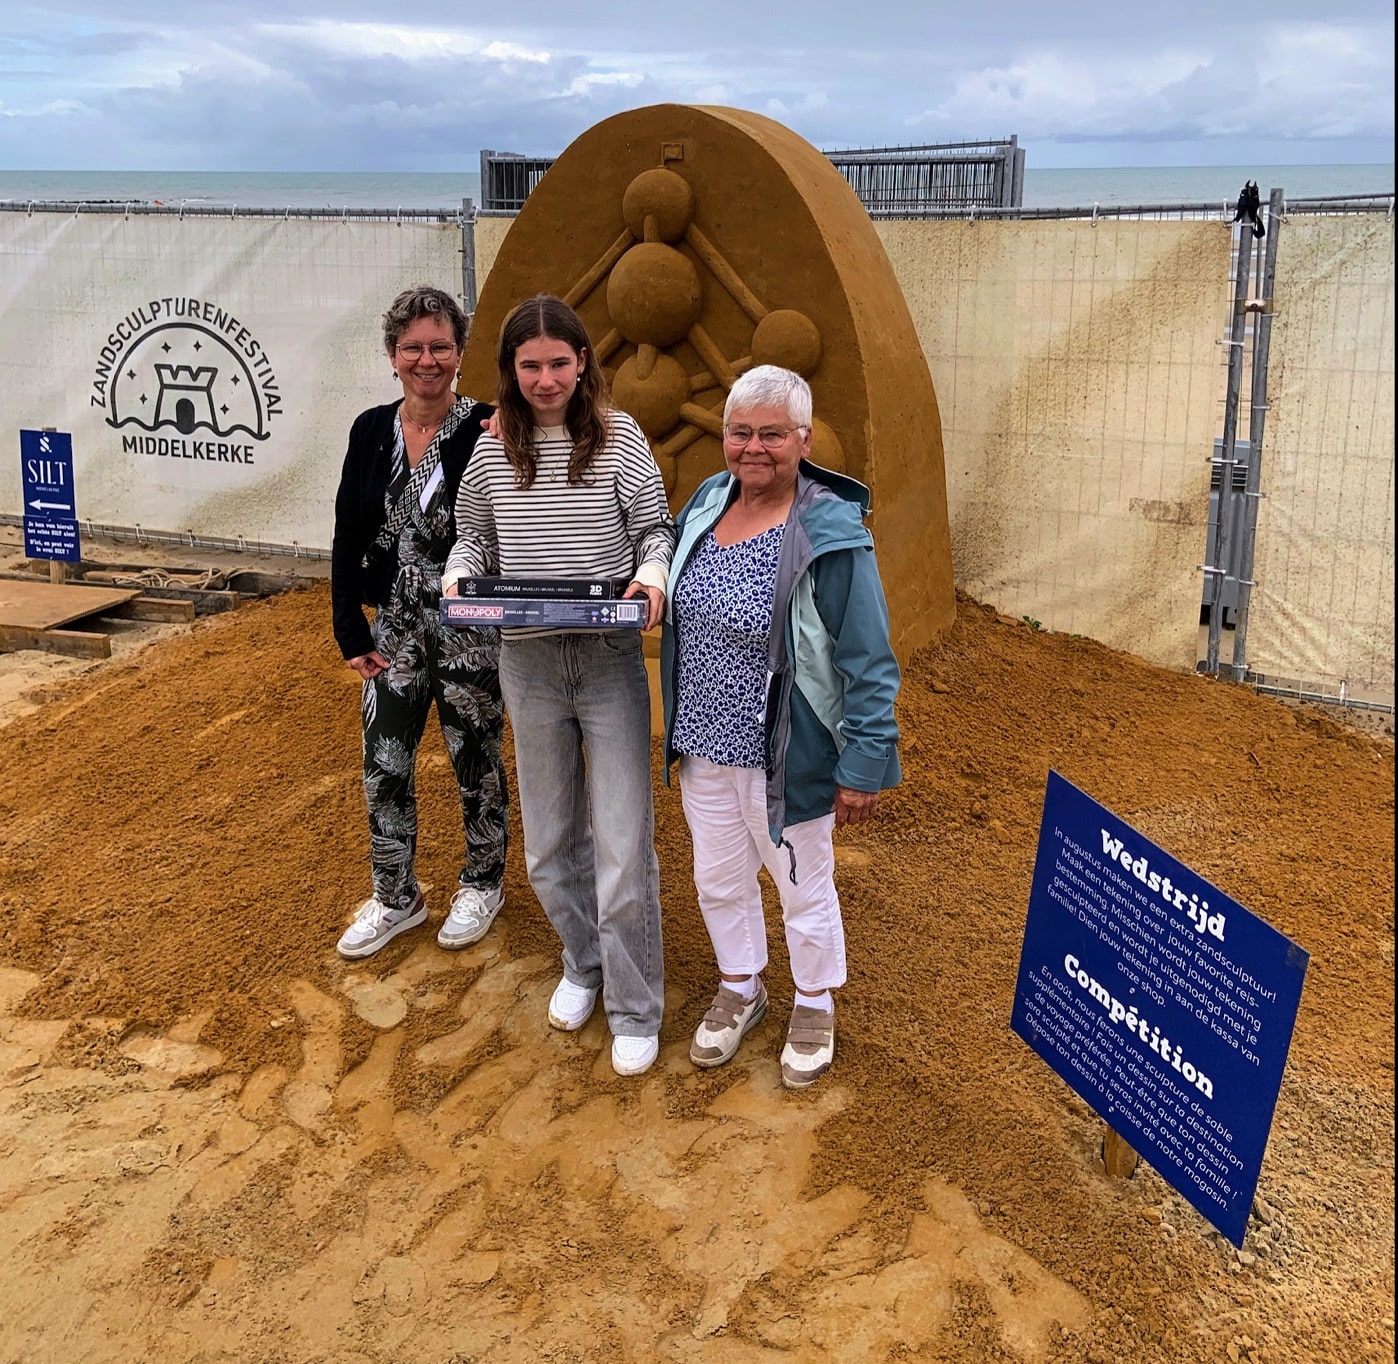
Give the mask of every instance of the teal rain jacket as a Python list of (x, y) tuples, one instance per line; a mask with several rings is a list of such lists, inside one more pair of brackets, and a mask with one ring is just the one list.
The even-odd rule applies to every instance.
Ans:
[[(901, 675), (890, 644), (888, 615), (870, 534), (864, 523), (870, 491), (856, 480), (802, 460), (778, 563), (768, 653), (768, 687), (764, 716), (769, 834), (780, 845), (784, 828), (832, 812), (836, 786), (874, 793), (901, 781), (894, 704)], [(665, 726), (665, 780), (678, 756), (672, 747), (678, 658), (682, 651), (672, 610), (674, 588), (695, 549), (737, 496), (738, 481), (726, 471), (703, 482), (677, 517), (678, 543), (671, 569), (661, 649), (661, 681)]]

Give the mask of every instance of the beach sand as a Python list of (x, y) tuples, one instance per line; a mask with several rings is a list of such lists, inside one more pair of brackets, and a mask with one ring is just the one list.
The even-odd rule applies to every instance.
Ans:
[[(1179, 1361), (1390, 1360), (1393, 1353), (1393, 744), (1196, 676), (1170, 673), (1083, 639), (1036, 631), (963, 598), (952, 635), (909, 667), (900, 706), (907, 780), (882, 801), (878, 821), (837, 839), (850, 962), (835, 1068), (808, 1093), (783, 1091), (776, 1062), (792, 991), (779, 935), (767, 977), (774, 1006), (729, 1066), (701, 1074), (687, 1062), (688, 1038), (714, 987), (713, 963), (695, 903), (677, 790), (657, 794), (668, 985), (660, 1063), (639, 1081), (612, 1075), (601, 1014), (575, 1035), (545, 1026), (558, 946), (527, 885), (516, 822), (502, 918), (481, 945), (448, 955), (421, 929), (358, 965), (337, 958), (334, 938), (368, 889), (356, 685), (330, 640), (328, 591), (320, 584), (174, 630), (144, 649), (17, 694), (0, 745), (0, 1296), (6, 1304), (0, 1361), (432, 1361)], [(1248, 1238), (1241, 1257), (1145, 1164), (1131, 1180), (1108, 1179), (1099, 1160), (1104, 1126), (1008, 1028), (1046, 771), (1051, 766), (1309, 950), (1312, 960)], [(420, 869), (436, 927), (455, 877), (460, 825), (441, 737), (431, 727), (419, 763)]]

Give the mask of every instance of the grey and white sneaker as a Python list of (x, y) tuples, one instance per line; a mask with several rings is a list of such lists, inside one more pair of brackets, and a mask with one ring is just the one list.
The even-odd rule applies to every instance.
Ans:
[(456, 950), (474, 944), (484, 937), (492, 925), (503, 903), (503, 887), (461, 885), (455, 893), (448, 914), (437, 935), (438, 946), (448, 950)]
[(735, 1054), (743, 1036), (765, 1018), (768, 1001), (765, 987), (759, 977), (756, 993), (751, 1000), (746, 1000), (739, 994), (722, 983), (707, 1013), (696, 1031), (690, 1049), (690, 1059), (696, 1066), (705, 1068), (723, 1065)]
[(420, 889), (411, 906), (404, 909), (395, 909), (386, 906), (376, 898), (370, 898), (358, 910), (354, 921), (337, 943), (337, 950), (341, 956), (350, 959), (358, 959), (373, 955), (399, 934), (424, 923), (427, 917), (425, 898)]
[(785, 1087), (796, 1089), (807, 1087), (827, 1071), (833, 1061), (835, 1050), (835, 1020), (833, 1011), (827, 1012), (797, 1004), (793, 1009), (785, 1045), (780, 1057), (782, 1081)]

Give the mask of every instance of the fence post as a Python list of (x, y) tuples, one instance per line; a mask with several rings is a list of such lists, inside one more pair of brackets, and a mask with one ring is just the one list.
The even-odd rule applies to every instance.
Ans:
[(1250, 455), (1246, 478), (1244, 515), (1242, 519), (1242, 541), (1238, 558), (1240, 574), (1232, 659), (1232, 681), (1245, 681), (1247, 669), (1246, 646), (1253, 573), (1258, 505), (1260, 498), (1260, 467), (1266, 416), (1270, 335), (1272, 329), (1274, 285), (1285, 190), (1274, 187), (1270, 190), (1267, 217), (1269, 234), (1265, 250), (1260, 295), (1261, 311), (1255, 322), (1249, 424)]
[(480, 177), (482, 201), (482, 207), (488, 210), (496, 206), (492, 197), (495, 191), (493, 172), (493, 158), (495, 154), (493, 150), (481, 149), (480, 154)]
[(474, 236), (475, 220), (475, 208), (471, 198), (463, 198), (461, 218), (463, 308), (466, 316), (468, 337), (476, 308), (478, 293)]
[(1221, 456), (1219, 461), (1221, 478), (1218, 506), (1218, 529), (1215, 541), (1214, 563), (1205, 565), (1203, 570), (1213, 576), (1213, 603), (1210, 611), (1205, 670), (1211, 675), (1218, 674), (1220, 644), (1225, 608), (1233, 475), (1236, 459), (1236, 441), (1246, 323), (1246, 298), (1251, 276), (1254, 238), (1251, 224), (1243, 219), (1239, 224), (1235, 271), (1233, 308), (1228, 338), (1228, 368)]

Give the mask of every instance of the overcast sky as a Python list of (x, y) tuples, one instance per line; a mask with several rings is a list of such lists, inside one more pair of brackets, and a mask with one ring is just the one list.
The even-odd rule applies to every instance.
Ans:
[(732, 105), (771, 114), (822, 148), (1020, 136), (1030, 167), (1292, 164), (1393, 161), (1394, 33), (1392, 0), (1275, 0), (1248, 9), (1222, 0), (1050, 4), (1029, 0), (941, 4), (932, 0), (666, 1), (596, 0), (487, 6), (467, 0), (391, 4), (346, 0), (5, 0), (0, 5), (0, 167), (11, 169), (472, 171), (481, 149), (555, 153), (594, 122), (626, 108), (667, 101)]

